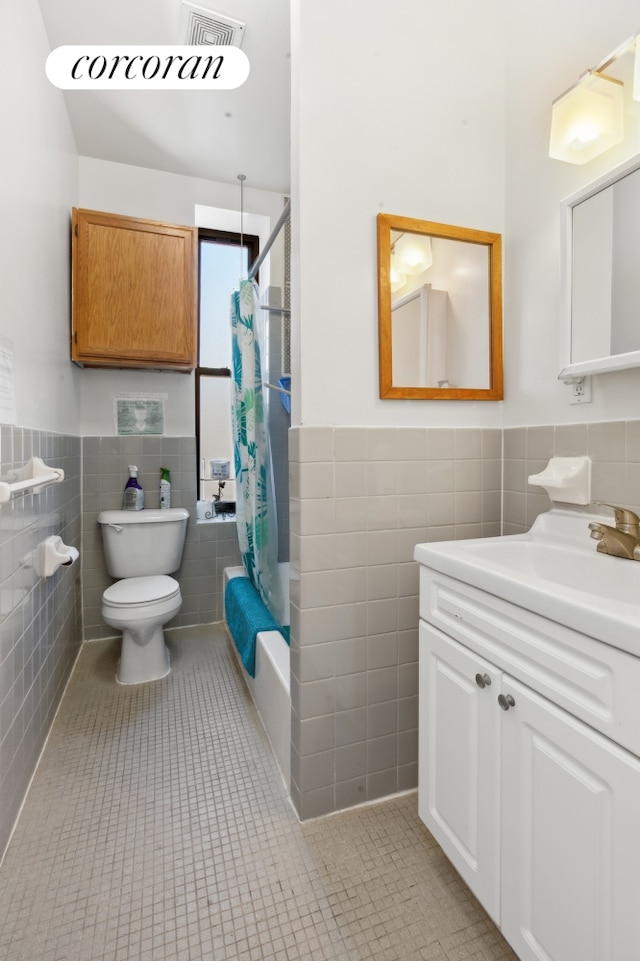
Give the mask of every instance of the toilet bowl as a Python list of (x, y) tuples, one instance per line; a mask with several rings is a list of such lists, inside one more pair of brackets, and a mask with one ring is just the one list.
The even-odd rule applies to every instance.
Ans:
[(125, 578), (115, 583), (104, 592), (102, 600), (102, 617), (107, 624), (122, 632), (122, 647), (116, 678), (120, 684), (133, 684), (160, 679), (170, 673), (170, 656), (165, 644), (163, 626), (180, 611), (182, 600), (179, 584), (174, 578), (165, 575)]
[(181, 562), (189, 514), (185, 508), (161, 510), (123, 511), (102, 511), (97, 518), (101, 527), (107, 570), (112, 576), (121, 578), (103, 592), (101, 613), (106, 624), (122, 632), (122, 647), (116, 678), (120, 684), (135, 684), (158, 680), (170, 674), (170, 658), (165, 643), (163, 627), (179, 612), (182, 602), (180, 587), (177, 581), (168, 575), (177, 570)]

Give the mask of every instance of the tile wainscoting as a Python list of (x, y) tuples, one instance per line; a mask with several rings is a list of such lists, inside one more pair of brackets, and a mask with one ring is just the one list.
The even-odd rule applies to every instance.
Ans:
[(80, 472), (81, 466), (81, 438), (13, 426), (2, 426), (0, 433), (0, 475), (21, 467), (33, 456), (41, 457), (47, 464), (64, 470), (66, 479), (39, 492), (18, 494), (0, 509), (0, 858), (6, 846), (80, 647), (81, 621), (80, 563), (60, 569), (51, 577), (39, 578), (29, 561), (29, 554), (49, 535), (60, 535), (65, 543), (80, 548), (81, 524)]
[[(498, 429), (303, 427), (292, 429), (289, 437), (291, 584), (292, 799), (303, 820), (414, 787), (417, 779), (417, 662), (418, 570), (411, 556), (417, 542), (523, 532), (550, 503), (542, 490), (528, 486), (527, 477), (541, 469), (552, 455), (589, 454), (593, 461), (593, 499), (640, 508), (640, 421)], [(0, 438), (1, 473), (21, 465), (34, 454), (65, 470), (65, 481), (38, 494), (23, 495), (1, 508), (0, 579), (0, 852), (4, 849), (83, 637), (96, 640), (111, 634), (100, 618), (100, 597), (110, 580), (104, 566), (97, 515), (101, 509), (119, 508), (129, 462), (139, 464), (148, 507), (158, 506), (159, 466), (168, 466), (172, 474), (172, 504), (189, 508), (191, 519), (180, 579), (185, 602), (172, 627), (222, 621), (222, 569), (239, 563), (235, 524), (195, 524), (196, 455), (194, 437), (72, 437), (18, 427), (2, 427)], [(24, 558), (50, 532), (81, 548), (82, 594), (78, 564), (46, 580), (35, 577)]]
[(592, 499), (626, 505), (640, 512), (640, 421), (620, 421), (590, 424), (492, 429), (300, 427), (290, 431), (291, 588), (292, 798), (301, 819), (311, 818), (417, 786), (417, 750), (418, 568), (412, 559), (414, 544), (426, 541), (526, 532), (538, 514), (551, 506), (544, 490), (527, 485), (528, 476), (541, 470), (552, 456), (590, 455), (592, 462)]
[(300, 427), (290, 431), (291, 655), (292, 731), (291, 795), (300, 818), (307, 819), (417, 786), (418, 684), (418, 570), (412, 556), (416, 542), (500, 534), (502, 433), (499, 429), (445, 429)]
[(549, 509), (551, 503), (542, 488), (530, 486), (526, 481), (529, 476), (542, 470), (551, 456), (571, 456), (588, 455), (592, 461), (592, 500), (626, 506), (640, 513), (640, 421), (614, 421), (588, 424), (513, 428), (504, 430), (504, 483), (503, 532), (507, 534), (520, 533), (528, 530), (538, 514)]

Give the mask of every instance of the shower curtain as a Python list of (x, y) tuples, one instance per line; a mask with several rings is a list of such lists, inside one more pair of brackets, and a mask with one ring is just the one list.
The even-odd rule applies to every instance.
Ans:
[(262, 379), (260, 340), (256, 318), (258, 312), (257, 289), (252, 280), (243, 280), (232, 294), (231, 308), (233, 380), (232, 401), (232, 419), (236, 489), (236, 514), (239, 544), (244, 566), (251, 581), (271, 613), (281, 626), (288, 623), (288, 617), (284, 619), (284, 608), (278, 573), (278, 548), (276, 506)]

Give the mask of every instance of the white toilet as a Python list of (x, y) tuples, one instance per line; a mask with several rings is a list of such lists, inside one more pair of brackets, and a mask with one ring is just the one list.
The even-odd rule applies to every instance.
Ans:
[(182, 507), (161, 510), (117, 511), (106, 510), (99, 514), (107, 570), (111, 576), (120, 579), (103, 592), (101, 612), (104, 622), (122, 632), (122, 648), (116, 679), (120, 684), (135, 684), (160, 679), (170, 672), (169, 654), (164, 641), (163, 626), (179, 612), (182, 600), (179, 583), (170, 574), (178, 569), (182, 559), (189, 512)]

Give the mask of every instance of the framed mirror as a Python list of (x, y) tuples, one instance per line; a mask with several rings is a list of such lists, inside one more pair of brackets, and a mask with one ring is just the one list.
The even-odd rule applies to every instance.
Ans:
[(377, 218), (378, 254), (379, 374), (380, 398), (499, 400), (503, 398), (501, 240), (499, 234), (380, 213)]
[(589, 374), (625, 369), (640, 366), (640, 322), (638, 318), (638, 304), (640, 300), (640, 272), (638, 268), (638, 251), (640, 247), (640, 156), (636, 156), (562, 202), (563, 234), (563, 327), (560, 380), (569, 380)]

